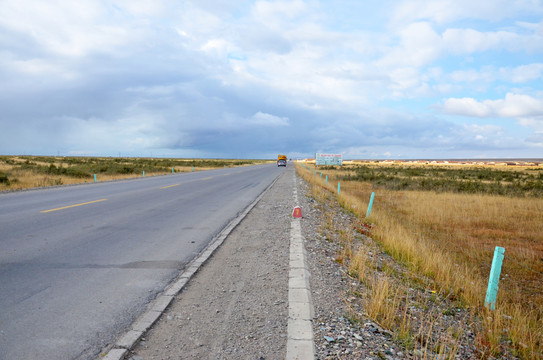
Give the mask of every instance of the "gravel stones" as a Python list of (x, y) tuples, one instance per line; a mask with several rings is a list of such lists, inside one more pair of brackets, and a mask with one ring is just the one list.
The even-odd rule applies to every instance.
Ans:
[(174, 300), (162, 317), (145, 336), (145, 341), (139, 343), (131, 352), (130, 357), (138, 356), (145, 360), (154, 359), (255, 359), (262, 358), (268, 360), (283, 359), (286, 352), (288, 309), (289, 229), (294, 202), (292, 196), (292, 170), (287, 170), (215, 252), (204, 266), (200, 268)]

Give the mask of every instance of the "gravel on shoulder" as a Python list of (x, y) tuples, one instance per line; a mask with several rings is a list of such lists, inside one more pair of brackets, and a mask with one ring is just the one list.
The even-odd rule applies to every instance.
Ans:
[(276, 182), (208, 260), (192, 278), (153, 327), (126, 357), (133, 360), (146, 359), (283, 359), (286, 353), (288, 310), (289, 235), (292, 210), (295, 206), (292, 194), (293, 186), (294, 167), (289, 166)]

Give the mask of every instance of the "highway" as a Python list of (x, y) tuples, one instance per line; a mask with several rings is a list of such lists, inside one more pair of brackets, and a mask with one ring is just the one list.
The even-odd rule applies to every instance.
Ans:
[(229, 221), (245, 208), (280, 175), (283, 169), (271, 164), (114, 181), (0, 194), (0, 359), (96, 359), (104, 347), (112, 343), (145, 309), (147, 304), (156, 297)]

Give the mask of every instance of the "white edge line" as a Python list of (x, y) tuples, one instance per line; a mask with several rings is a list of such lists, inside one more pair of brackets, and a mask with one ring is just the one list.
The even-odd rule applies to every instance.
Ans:
[[(285, 360), (311, 360), (315, 359), (315, 350), (313, 328), (314, 309), (312, 299), (309, 282), (310, 274), (307, 263), (305, 259), (306, 253), (303, 245), (304, 239), (301, 230), (301, 219), (297, 218), (292, 218), (291, 223), (290, 239), (289, 286), (288, 298), (289, 304), (289, 314), (287, 330), (287, 348)], [(294, 173), (294, 180), (295, 184), (293, 197), (297, 207), (298, 201), (296, 173)]]

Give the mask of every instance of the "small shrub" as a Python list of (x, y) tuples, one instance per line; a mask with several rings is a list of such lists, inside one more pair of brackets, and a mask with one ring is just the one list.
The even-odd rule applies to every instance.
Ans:
[(9, 186), (10, 184), (10, 178), (9, 180), (8, 175), (2, 172), (0, 172), (0, 184), (5, 184), (3, 185)]

